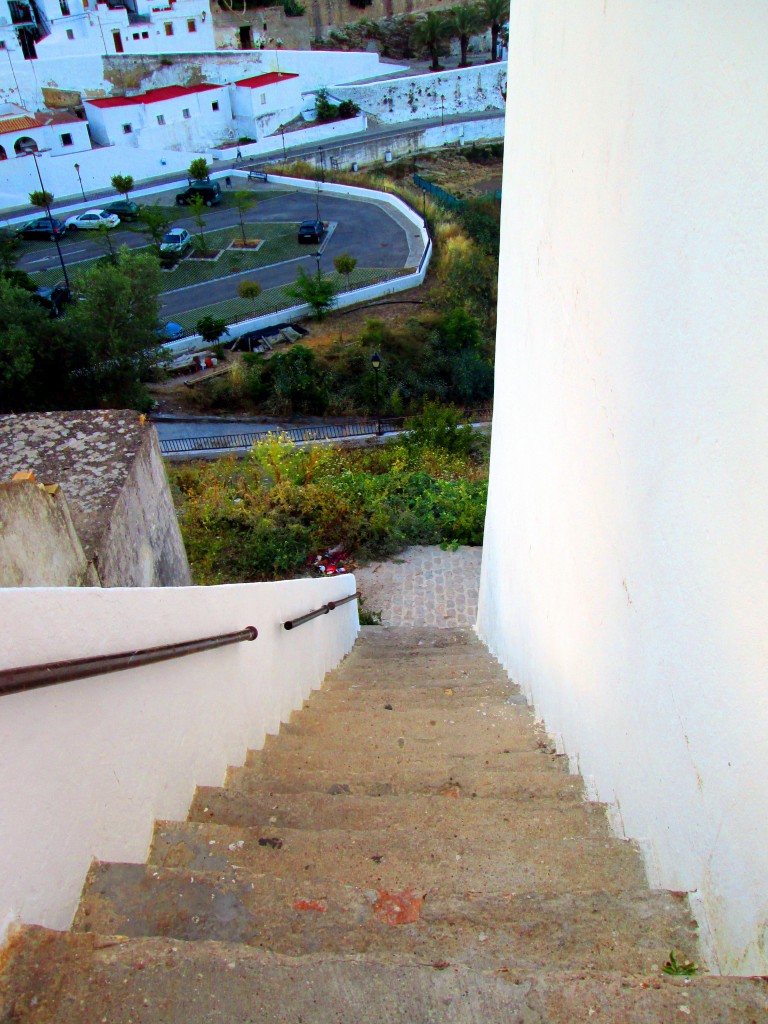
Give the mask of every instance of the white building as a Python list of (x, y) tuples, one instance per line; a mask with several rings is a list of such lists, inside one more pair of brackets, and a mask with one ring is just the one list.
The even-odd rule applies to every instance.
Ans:
[(125, 4), (97, 2), (93, 0), (0, 0), (0, 49), (7, 50), (10, 67), (0, 69), (3, 78), (13, 71), (13, 60), (59, 60), (83, 55), (200, 52), (213, 50), (215, 45), (209, 0), (160, 0), (160, 4), (147, 0), (125, 0)]
[(111, 97), (84, 101), (84, 105), (94, 141), (102, 145), (127, 146), (155, 150), (176, 150), (195, 151), (208, 148), (234, 138), (234, 133), (229, 86), (203, 84), (189, 87), (173, 86), (153, 90), (133, 96)]
[(299, 75), (277, 71), (266, 73), (239, 80), (232, 87), (232, 107), (237, 137), (247, 136), (256, 141), (272, 133), (301, 110), (303, 101)]
[(0, 104), (0, 161), (26, 156), (33, 152), (46, 151), (52, 156), (62, 156), (90, 150), (91, 146), (87, 123), (74, 115), (65, 112), (49, 113), (40, 112), (33, 114), (14, 104)]
[(725, 972), (768, 974), (768, 630), (768, 345), (768, 61), (768, 11), (764, 0), (606, 4), (601, 0), (541, 0), (512, 6), (502, 228), (493, 441), (478, 628), (585, 778), (594, 796), (614, 806), (617, 824), (644, 847), (652, 885), (693, 892), (694, 908), (711, 962)]

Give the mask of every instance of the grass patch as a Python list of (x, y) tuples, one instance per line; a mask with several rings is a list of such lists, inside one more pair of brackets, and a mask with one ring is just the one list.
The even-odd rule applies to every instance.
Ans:
[[(198, 320), (205, 315), (224, 319), (228, 323), (236, 323), (242, 320), (271, 313), (297, 305), (297, 298), (287, 295), (285, 288), (291, 285), (265, 289), (255, 301), (235, 297), (182, 313), (175, 314), (172, 319), (192, 334)], [(395, 278), (411, 272), (410, 270), (381, 268), (357, 268), (351, 275), (351, 288), (358, 288)], [(330, 276), (339, 281), (341, 290), (347, 290), (347, 279), (335, 273)], [(223, 257), (212, 266), (219, 266), (225, 257)]]
[(304, 449), (274, 437), (258, 443), (244, 460), (224, 459), (209, 463), (168, 466), (186, 548), (196, 583), (203, 585), (289, 578), (307, 573), (307, 559), (319, 550), (341, 544), (355, 561), (391, 556), (411, 544), (481, 544), (487, 492), (488, 439), (479, 435), (470, 435), (471, 444), (461, 444), (462, 451), (452, 451), (435, 442), (425, 444), (406, 437), (369, 449), (342, 449), (317, 446)]

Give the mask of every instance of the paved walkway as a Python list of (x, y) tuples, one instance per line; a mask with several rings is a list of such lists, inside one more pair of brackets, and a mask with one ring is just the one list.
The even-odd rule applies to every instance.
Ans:
[(474, 626), (476, 617), (482, 547), (461, 547), (455, 551), (445, 551), (437, 546), (410, 547), (391, 561), (373, 563), (355, 572), (358, 589), (363, 593), (366, 610), (380, 612), (384, 626), (424, 626), (441, 627)]

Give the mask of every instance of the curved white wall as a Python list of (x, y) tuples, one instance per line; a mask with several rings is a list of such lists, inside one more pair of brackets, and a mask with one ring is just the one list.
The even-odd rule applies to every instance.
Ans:
[(0, 620), (4, 624), (1, 669), (106, 654), (199, 638), (256, 625), (259, 639), (167, 662), (0, 698), (0, 935), (14, 919), (61, 928), (69, 925), (91, 858), (142, 862), (147, 854), (154, 818), (184, 818), (196, 785), (220, 785), (228, 764), (243, 764), (247, 748), (259, 748), (351, 648), (359, 627), (355, 601), (289, 632), (280, 623), (355, 591), (354, 576), (331, 579), (210, 587), (126, 589), (0, 589)]
[(616, 801), (626, 834), (647, 841), (652, 883), (697, 891), (694, 903), (726, 971), (768, 974), (768, 627), (768, 94), (768, 7), (763, 0), (581, 0), (539, 0), (512, 6), (496, 393), (490, 492), (479, 613), (480, 633), (534, 700), (538, 711), (605, 801)]

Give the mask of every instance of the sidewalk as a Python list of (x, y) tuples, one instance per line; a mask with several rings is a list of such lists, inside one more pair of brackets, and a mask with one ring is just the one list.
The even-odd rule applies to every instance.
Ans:
[(365, 609), (370, 612), (380, 612), (383, 626), (418, 627), (422, 626), (443, 627), (474, 626), (476, 618), (482, 548), (465, 546), (453, 551), (445, 551), (437, 546), (414, 546), (389, 561), (373, 563), (355, 572), (355, 579), (365, 601)]

